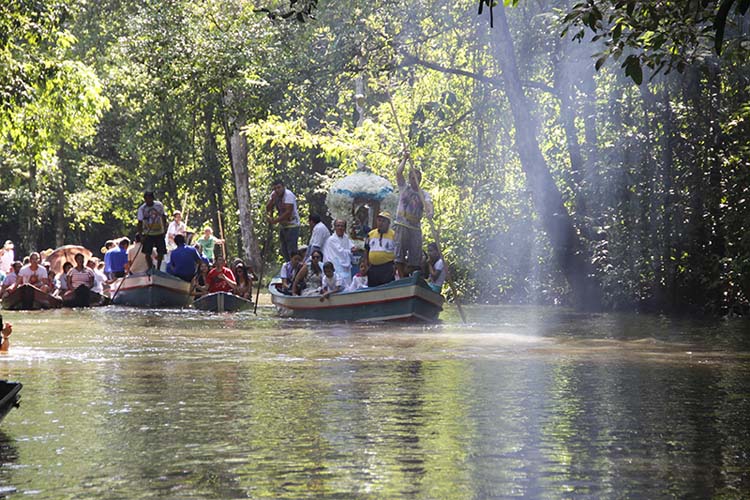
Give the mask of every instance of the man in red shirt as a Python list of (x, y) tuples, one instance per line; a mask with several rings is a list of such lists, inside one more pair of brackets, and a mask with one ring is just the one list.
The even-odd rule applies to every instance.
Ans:
[(235, 277), (231, 269), (225, 267), (225, 261), (223, 257), (219, 257), (215, 257), (214, 267), (209, 272), (207, 276), (207, 280), (209, 287), (209, 293), (220, 292), (220, 291), (225, 292), (232, 293), (236, 285)]

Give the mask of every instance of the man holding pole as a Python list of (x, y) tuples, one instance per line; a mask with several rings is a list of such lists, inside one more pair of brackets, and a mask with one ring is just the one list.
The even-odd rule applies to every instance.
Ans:
[(397, 212), (394, 222), (394, 250), (396, 267), (400, 278), (405, 278), (412, 271), (420, 266), (422, 257), (422, 239), (421, 220), (424, 213), (431, 218), (433, 209), (429, 195), (420, 188), (421, 172), (412, 164), (408, 176), (408, 182), (404, 175), (404, 168), (409, 156), (409, 151), (405, 150), (402, 155), (402, 159), (396, 171), (396, 178), (399, 191), (399, 200)]
[[(300, 220), (298, 212), (296, 196), (288, 189), (286, 189), (282, 181), (276, 180), (273, 184), (273, 189), (266, 207), (269, 225), (279, 224), (280, 252), (285, 262), (290, 261), (293, 254), (297, 253), (298, 249), (298, 240), (300, 229)], [(273, 211), (275, 207), (277, 212), (277, 217), (273, 218)]]
[(139, 207), (137, 212), (138, 226), (138, 232), (142, 234), (142, 251), (149, 270), (153, 267), (151, 258), (152, 250), (155, 248), (157, 252), (157, 260), (156, 269), (158, 270), (166, 253), (166, 249), (165, 236), (167, 228), (167, 221), (163, 204), (156, 200), (152, 191), (146, 191), (144, 194), (144, 203)]

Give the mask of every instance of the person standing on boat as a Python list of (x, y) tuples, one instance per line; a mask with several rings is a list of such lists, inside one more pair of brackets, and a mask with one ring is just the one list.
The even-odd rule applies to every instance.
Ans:
[(50, 292), (47, 270), (39, 264), (40, 260), (40, 254), (37, 252), (32, 252), (29, 257), (29, 264), (22, 267), (18, 274), (17, 283), (18, 285), (25, 284), (30, 284), (46, 293)]
[(381, 212), (376, 219), (376, 228), (369, 233), (365, 243), (366, 257), (369, 267), (367, 272), (368, 286), (373, 287), (388, 283), (394, 280), (394, 246), (395, 231), (390, 228), (391, 216), (389, 212)]
[(214, 266), (208, 273), (207, 277), (209, 289), (209, 293), (222, 292), (232, 293), (237, 284), (233, 273), (230, 268), (225, 267), (225, 258), (217, 256), (215, 260)]
[[(300, 220), (298, 212), (296, 196), (288, 189), (286, 189), (282, 181), (278, 180), (273, 182), (272, 192), (266, 206), (266, 211), (268, 215), (268, 221), (270, 225), (279, 224), (280, 252), (285, 262), (290, 261), (292, 255), (298, 251), (298, 241), (300, 229)], [(277, 213), (277, 217), (273, 218), (273, 211), (275, 207)]]
[(11, 240), (6, 240), (3, 247), (0, 250), (0, 272), (7, 274), (11, 272), (12, 265), (14, 261), (15, 256), (14, 249), (14, 245)]
[(422, 177), (420, 170), (413, 167), (409, 170), (408, 181), (404, 176), (404, 167), (410, 155), (408, 150), (405, 150), (401, 161), (397, 169), (396, 178), (399, 191), (399, 200), (397, 212), (394, 222), (394, 246), (395, 262), (400, 278), (408, 276), (410, 272), (420, 266), (422, 255), (422, 239), (421, 222), (422, 216), (426, 212), (428, 217), (432, 217), (432, 206), (429, 195), (419, 187)]
[(331, 262), (334, 266), (336, 274), (342, 281), (344, 288), (348, 287), (351, 282), (352, 276), (351, 270), (352, 262), (352, 252), (357, 250), (353, 245), (346, 232), (346, 221), (338, 218), (334, 223), (334, 233), (327, 240), (323, 250), (323, 258), (324, 262)]
[(187, 282), (191, 282), (196, 272), (198, 266), (202, 261), (196, 249), (191, 246), (186, 246), (185, 241), (185, 237), (181, 234), (177, 234), (174, 238), (175, 248), (171, 253), (170, 261), (167, 268), (167, 272)]
[(182, 213), (178, 210), (173, 211), (173, 221), (169, 223), (166, 235), (166, 243), (168, 251), (171, 251), (177, 248), (177, 244), (175, 238), (178, 235), (182, 235), (186, 240), (187, 236), (187, 228), (185, 222), (182, 221)]
[(311, 230), (311, 235), (304, 260), (305, 263), (310, 263), (312, 252), (316, 250), (322, 251), (328, 238), (330, 237), (331, 233), (327, 226), (321, 221), (321, 217), (317, 214), (311, 214), (308, 219)]
[(209, 263), (213, 264), (215, 256), (215, 245), (224, 245), (224, 240), (217, 238), (213, 235), (213, 231), (211, 227), (205, 227), (203, 237), (197, 240), (196, 244), (200, 245), (203, 254), (208, 259)]
[(142, 251), (149, 270), (152, 268), (153, 264), (151, 256), (154, 247), (157, 252), (157, 257), (156, 270), (160, 269), (162, 261), (166, 252), (165, 235), (167, 227), (167, 221), (163, 204), (156, 200), (152, 191), (146, 191), (144, 194), (144, 202), (138, 209), (137, 215), (138, 221), (138, 232), (142, 234)]

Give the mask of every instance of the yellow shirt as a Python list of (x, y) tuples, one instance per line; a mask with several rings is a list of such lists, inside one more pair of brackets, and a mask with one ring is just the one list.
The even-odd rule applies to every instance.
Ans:
[(385, 233), (381, 235), (376, 227), (368, 234), (369, 248), (369, 262), (373, 265), (379, 265), (394, 261), (394, 240), (395, 234), (393, 229), (390, 229)]

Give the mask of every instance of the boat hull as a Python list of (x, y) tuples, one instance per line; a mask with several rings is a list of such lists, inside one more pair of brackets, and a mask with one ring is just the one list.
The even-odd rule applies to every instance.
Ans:
[(59, 298), (44, 292), (30, 284), (25, 284), (16, 288), (8, 295), (2, 299), (3, 309), (10, 310), (34, 310), (58, 308), (62, 307), (62, 300)]
[(426, 282), (417, 275), (377, 287), (362, 289), (354, 292), (335, 294), (321, 302), (319, 296), (292, 296), (284, 295), (277, 291), (274, 285), (269, 286), (272, 301), (282, 316), (329, 321), (385, 321), (392, 320), (430, 322), (437, 321), (444, 302), (443, 297), (429, 288)]
[(162, 307), (171, 308), (179, 308), (188, 306), (192, 300), (190, 293), (190, 283), (184, 281), (168, 274), (156, 271), (152, 273), (142, 273), (130, 275), (113, 283), (112, 287), (113, 293), (112, 304), (126, 306), (152, 308)]
[(108, 302), (108, 298), (98, 293), (91, 291), (88, 287), (81, 285), (74, 291), (74, 295), (69, 299), (63, 299), (63, 307), (93, 307), (106, 305)]
[(17, 382), (11, 382), (0, 380), (0, 420), (1, 422), (11, 409), (19, 406), (20, 395), (20, 391), (22, 387), (22, 384)]
[(249, 309), (253, 306), (253, 302), (233, 294), (225, 292), (217, 292), (205, 295), (195, 300), (192, 305), (193, 308), (206, 311), (219, 312), (236, 312)]

